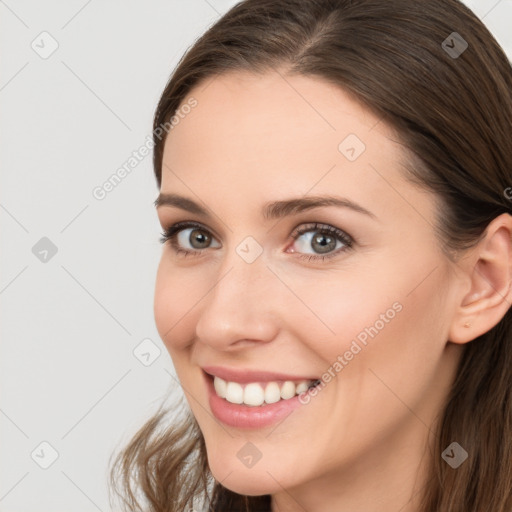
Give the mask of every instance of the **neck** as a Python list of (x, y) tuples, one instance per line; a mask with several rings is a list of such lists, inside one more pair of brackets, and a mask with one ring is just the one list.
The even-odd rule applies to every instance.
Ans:
[(272, 495), (272, 512), (398, 512), (420, 512), (420, 502), (429, 478), (428, 463), (435, 439), (435, 435), (415, 417), (411, 422), (415, 427), (407, 433), (402, 430), (377, 447), (372, 447), (353, 461), (346, 464), (344, 468), (338, 468), (322, 475), (298, 487), (284, 490)]

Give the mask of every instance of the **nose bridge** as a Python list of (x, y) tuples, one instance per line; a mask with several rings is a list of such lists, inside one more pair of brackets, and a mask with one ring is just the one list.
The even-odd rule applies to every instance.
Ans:
[(198, 321), (196, 325), (196, 334), (199, 339), (219, 348), (227, 346), (241, 340), (251, 340), (270, 341), (277, 333), (277, 312), (274, 307), (272, 289), (269, 278), (272, 274), (266, 267), (265, 259), (263, 253), (255, 256), (254, 247), (243, 243), (233, 248), (218, 268), (212, 288), (205, 297)]

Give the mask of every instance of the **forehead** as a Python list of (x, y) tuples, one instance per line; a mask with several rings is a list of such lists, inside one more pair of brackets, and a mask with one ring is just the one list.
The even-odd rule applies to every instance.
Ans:
[[(311, 149), (324, 141), (324, 146), (338, 153), (338, 145), (347, 135), (354, 134), (366, 144), (382, 143), (384, 139), (397, 139), (392, 129), (381, 122), (380, 118), (361, 105), (349, 92), (318, 78), (299, 75), (290, 76), (278, 71), (258, 75), (246, 72), (231, 72), (206, 80), (188, 94), (196, 99), (198, 105), (173, 129), (166, 142), (166, 149), (176, 151), (175, 144), (184, 149), (214, 147), (216, 151), (242, 149), (244, 159), (255, 155), (262, 158), (261, 149), (265, 148), (265, 154), (274, 155), (289, 149), (298, 154), (300, 149)], [(200, 155), (186, 154), (190, 158)], [(300, 147), (295, 146), (297, 142), (302, 143)]]
[(397, 205), (397, 190), (409, 186), (402, 177), (404, 153), (394, 130), (344, 90), (319, 78), (298, 75), (290, 76), (278, 71), (257, 75), (245, 72), (231, 72), (205, 81), (191, 91), (185, 102), (192, 96), (198, 103), (170, 132), (165, 143), (162, 173), (162, 191), (194, 192), (228, 198), (239, 210), (249, 207), (248, 197), (259, 200), (312, 193), (338, 192), (356, 201), (389, 208), (390, 201)]

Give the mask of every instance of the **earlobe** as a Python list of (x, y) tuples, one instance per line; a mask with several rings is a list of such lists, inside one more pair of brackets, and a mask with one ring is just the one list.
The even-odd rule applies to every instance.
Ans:
[(485, 235), (475, 247), (469, 250), (469, 257), (463, 259), (458, 265), (464, 270), (464, 276), (470, 280), (470, 290), (464, 294), (452, 322), (448, 340), (460, 344), (469, 342), (487, 332), (500, 322), (512, 304), (512, 216), (508, 214), (502, 214), (494, 219), (488, 226)]

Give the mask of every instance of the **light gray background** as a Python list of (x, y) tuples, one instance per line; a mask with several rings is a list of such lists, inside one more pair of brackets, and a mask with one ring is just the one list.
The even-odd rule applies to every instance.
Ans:
[[(0, 512), (108, 511), (107, 462), (112, 451), (123, 442), (150, 416), (164, 397), (177, 388), (172, 363), (158, 335), (153, 319), (153, 288), (161, 247), (158, 241), (160, 230), (153, 204), (157, 194), (150, 153), (101, 201), (92, 197), (93, 188), (100, 186), (147, 140), (156, 103), (170, 73), (187, 47), (237, 0), (163, 0), (147, 2), (131, 0), (0, 1), (2, 55), (0, 82), (2, 157), (2, 185), (0, 189), (0, 217), (2, 233), (0, 284), (1, 307)], [(477, 0), (465, 2), (483, 20), (512, 59), (512, 0)], [(40, 248), (33, 253), (33, 247), (45, 236), (58, 248), (54, 256)], [(50, 36), (39, 35), (46, 30), (59, 46), (49, 58), (39, 56), (52, 47)], [(59, 455), (47, 469), (40, 467), (52, 462), (53, 448)]]

